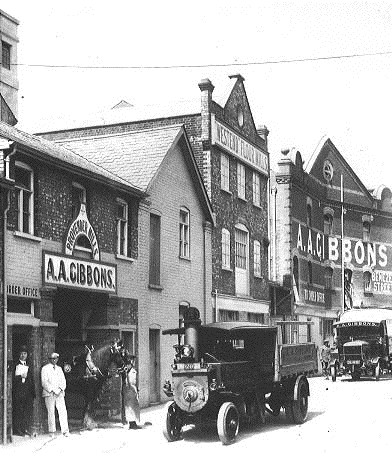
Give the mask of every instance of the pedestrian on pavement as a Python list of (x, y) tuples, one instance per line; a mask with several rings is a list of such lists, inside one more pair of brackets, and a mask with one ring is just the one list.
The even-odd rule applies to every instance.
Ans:
[(58, 413), (61, 431), (64, 436), (68, 436), (69, 432), (67, 411), (65, 401), (65, 397), (66, 381), (64, 373), (61, 367), (57, 365), (59, 354), (53, 351), (49, 356), (49, 363), (44, 366), (41, 371), (41, 381), (43, 389), (42, 395), (45, 401), (48, 415), (48, 431), (51, 437), (54, 437), (56, 431), (55, 414), (55, 407)]
[(324, 340), (324, 343), (320, 351), (320, 359), (321, 359), (323, 375), (325, 376), (328, 381), (329, 378), (329, 366), (331, 358), (331, 350), (330, 345), (328, 340)]
[(13, 375), (12, 391), (13, 415), (13, 434), (21, 436), (27, 435), (31, 436), (31, 424), (33, 405), (34, 400), (36, 396), (33, 370), (28, 361), (28, 354), (27, 347), (24, 345), (19, 348), (19, 358), (17, 363), (14, 368)]
[(128, 350), (123, 349), (122, 353), (125, 366), (121, 374), (122, 380), (121, 394), (122, 396), (122, 413), (123, 423), (128, 426), (129, 429), (141, 429), (140, 422), (140, 417), (139, 394), (137, 386), (137, 371), (135, 367), (135, 356), (129, 354)]

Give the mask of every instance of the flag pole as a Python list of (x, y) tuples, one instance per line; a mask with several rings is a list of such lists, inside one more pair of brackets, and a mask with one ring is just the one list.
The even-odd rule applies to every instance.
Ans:
[(344, 228), (344, 207), (343, 202), (344, 204), (343, 187), (343, 174), (341, 174), (340, 194), (341, 202), (341, 287), (342, 291), (341, 298), (342, 309), (342, 313), (344, 313), (345, 309), (345, 295), (344, 274), (344, 255), (343, 250)]

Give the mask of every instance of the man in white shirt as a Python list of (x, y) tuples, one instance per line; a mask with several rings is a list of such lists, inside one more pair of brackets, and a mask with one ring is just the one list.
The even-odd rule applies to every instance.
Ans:
[(59, 354), (54, 352), (49, 355), (49, 363), (42, 368), (41, 373), (41, 381), (43, 389), (42, 395), (44, 398), (48, 414), (48, 430), (51, 437), (53, 437), (56, 431), (55, 416), (55, 407), (58, 412), (61, 431), (64, 436), (68, 436), (69, 434), (67, 410), (65, 403), (65, 395), (66, 383), (65, 376), (61, 367), (57, 365)]

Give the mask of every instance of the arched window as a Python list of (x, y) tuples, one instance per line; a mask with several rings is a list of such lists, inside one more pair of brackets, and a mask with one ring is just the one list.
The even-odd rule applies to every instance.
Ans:
[(261, 277), (261, 246), (259, 241), (255, 240), (254, 243), (254, 275), (260, 277)]
[(228, 269), (230, 269), (231, 264), (230, 259), (230, 244), (231, 246), (230, 232), (226, 229), (222, 229), (222, 236), (221, 240), (222, 250), (222, 267)]
[(364, 221), (363, 224), (363, 241), (366, 242), (370, 242), (370, 228), (371, 230), (370, 222)]
[(365, 271), (363, 274), (364, 288), (364, 292), (368, 293), (372, 293), (371, 274), (369, 271)]
[(33, 235), (34, 233), (34, 176), (32, 168), (25, 163), (17, 161), (15, 164), (15, 189), (17, 204), (17, 230), (21, 232)]
[(331, 235), (333, 230), (333, 217), (329, 214), (325, 214), (324, 217), (324, 234), (327, 235)]

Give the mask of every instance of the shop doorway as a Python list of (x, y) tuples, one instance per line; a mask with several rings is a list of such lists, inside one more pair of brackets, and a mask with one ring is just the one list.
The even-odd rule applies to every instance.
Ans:
[(149, 334), (149, 358), (150, 362), (149, 367), (150, 382), (150, 386), (149, 399), (150, 403), (156, 403), (160, 401), (160, 331), (156, 329), (150, 329)]

